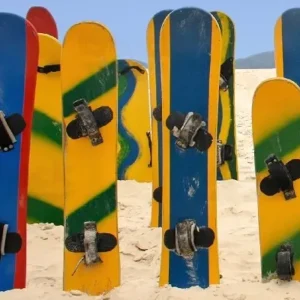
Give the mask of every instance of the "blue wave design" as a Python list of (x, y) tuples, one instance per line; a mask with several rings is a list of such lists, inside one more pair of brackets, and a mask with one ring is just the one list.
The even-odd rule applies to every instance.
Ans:
[[(133, 94), (136, 86), (136, 79), (131, 69), (129, 72), (120, 76), (125, 76), (127, 81), (127, 86), (124, 93), (121, 95), (119, 95), (119, 99), (118, 128), (119, 133), (129, 146), (129, 152), (127, 156), (121, 160), (118, 169), (118, 180), (126, 180), (125, 175), (128, 168), (137, 160), (139, 152), (139, 148), (138, 144), (131, 134), (127, 131), (123, 121), (122, 113), (123, 109), (127, 106), (129, 101)], [(118, 60), (118, 66), (119, 70), (123, 70), (125, 68), (129, 67), (129, 64), (124, 60)]]

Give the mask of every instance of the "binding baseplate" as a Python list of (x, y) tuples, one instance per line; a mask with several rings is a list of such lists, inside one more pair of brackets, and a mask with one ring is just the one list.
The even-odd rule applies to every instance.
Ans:
[(229, 86), (229, 81), (233, 74), (233, 59), (234, 58), (230, 57), (221, 65), (221, 72), (219, 82), (219, 89), (225, 92), (226, 91), (228, 90)]
[(91, 142), (92, 146), (96, 146), (102, 143), (103, 143), (103, 138), (100, 132), (94, 115), (86, 100), (84, 99), (80, 99), (73, 102), (73, 106), (75, 110), (77, 113), (76, 118), (80, 119), (79, 126), (83, 137), (88, 136)]
[(80, 264), (84, 262), (85, 267), (103, 262), (98, 253), (101, 252), (108, 252), (114, 249), (117, 244), (117, 240), (115, 236), (109, 233), (97, 233), (97, 226), (96, 222), (92, 221), (86, 221), (83, 225), (83, 233), (79, 233), (68, 236), (65, 240), (65, 245), (67, 250), (71, 252), (78, 253), (84, 253), (82, 258), (78, 262), (72, 275), (73, 276), (76, 272)]
[(286, 201), (294, 198), (297, 196), (296, 195), (293, 184), (293, 180), (289, 171), (285, 164), (274, 154), (270, 154), (265, 161), (265, 163), (268, 169), (271, 179), (275, 182), (279, 189), (283, 192)]
[(97, 231), (96, 222), (84, 222), (84, 240), (83, 238), (84, 254), (82, 258), (81, 258), (76, 266), (74, 271), (72, 275), (73, 276), (82, 262), (87, 266), (103, 262), (98, 254), (97, 243)]
[(223, 144), (221, 140), (218, 140), (217, 143), (217, 165), (219, 166), (223, 165), (226, 161), (231, 161), (233, 158), (233, 148), (232, 146), (227, 144)]
[(186, 149), (195, 145), (195, 141), (194, 139), (199, 130), (205, 126), (206, 126), (206, 124), (203, 120), (201, 116), (192, 112), (189, 112), (185, 117), (184, 123), (183, 124), (181, 128), (174, 126), (172, 130), (173, 135), (177, 138), (175, 144), (179, 147), (183, 149)]
[(277, 275), (280, 280), (290, 281), (291, 280), (293, 275), (295, 275), (295, 270), (293, 264), (294, 255), (292, 247), (290, 244), (283, 244), (285, 245), (281, 245), (276, 254), (276, 271)]
[(202, 228), (198, 227), (195, 220), (191, 219), (186, 219), (181, 222), (177, 223), (175, 229), (170, 229), (165, 232), (164, 239), (164, 243), (168, 249), (174, 251), (178, 255), (185, 259), (190, 260), (193, 258), (196, 251), (201, 248), (208, 248), (213, 244), (215, 237), (213, 230), (207, 227)]

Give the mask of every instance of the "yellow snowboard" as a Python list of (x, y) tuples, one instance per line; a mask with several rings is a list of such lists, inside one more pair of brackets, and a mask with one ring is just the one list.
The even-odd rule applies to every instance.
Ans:
[(32, 131), (30, 152), (28, 210), (28, 222), (31, 223), (35, 222), (52, 223), (56, 225), (63, 225), (64, 188), (63, 169), (62, 137), (61, 128), (62, 120), (60, 68), (61, 46), (58, 40), (50, 35), (39, 33), (39, 67), (37, 77)]
[[(67, 32), (63, 43), (61, 67), (61, 72), (63, 96), (63, 109), (65, 142), (64, 146), (65, 186), (65, 239), (64, 262), (64, 290), (79, 290), (90, 295), (97, 295), (109, 291), (120, 284), (120, 263), (118, 241), (117, 204), (117, 109), (118, 93), (116, 55), (114, 40), (108, 29), (100, 23), (92, 22), (84, 22), (73, 25)], [(85, 130), (89, 131), (89, 136), (85, 136)], [(99, 137), (99, 131), (103, 140)], [(83, 257), (83, 261), (77, 265)]]
[[(276, 262), (276, 258), (285, 257), (291, 257), (287, 251), (283, 251), (287, 244), (290, 244), (294, 253), (294, 264), (295, 274), (291, 279), (300, 281), (300, 181), (298, 177), (300, 158), (300, 145), (299, 141), (300, 125), (300, 89), (294, 82), (283, 78), (273, 78), (262, 82), (256, 89), (253, 100), (252, 119), (257, 191), (259, 223), (262, 278), (265, 280), (282, 274), (282, 266)], [(287, 173), (292, 177), (295, 194), (293, 196), (290, 187), (284, 194), (280, 189), (281, 185), (287, 178)], [(286, 201), (285, 194), (293, 197)], [(285, 167), (280, 164), (280, 159)]]

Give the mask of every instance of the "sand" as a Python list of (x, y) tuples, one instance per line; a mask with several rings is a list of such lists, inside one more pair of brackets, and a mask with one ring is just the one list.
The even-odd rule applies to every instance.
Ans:
[(170, 287), (158, 288), (161, 247), (161, 230), (149, 228), (151, 205), (151, 184), (139, 184), (133, 181), (119, 182), (119, 230), (121, 259), (122, 285), (104, 296), (90, 297), (77, 291), (70, 293), (62, 292), (63, 252), (63, 227), (44, 224), (28, 225), (28, 267), (27, 288), (23, 290), (16, 290), (0, 293), (0, 300), (33, 300), (37, 299), (50, 300), (74, 299), (147, 300), (184, 300), (193, 299), (217, 300), (221, 299), (234, 300), (258, 300), (262, 299), (283, 300), (293, 300), (300, 299), (300, 283), (295, 282), (285, 283), (280, 283), (275, 280), (268, 283), (260, 283), (260, 263), (258, 225), (251, 125), (251, 115), (252, 97), (255, 89), (262, 80), (275, 76), (275, 70), (237, 70), (236, 75), (236, 103), (238, 150), (240, 177), (239, 181), (231, 181), (218, 182), (218, 222), (220, 269), (223, 276), (220, 285), (210, 287), (204, 290), (197, 287), (184, 290)]

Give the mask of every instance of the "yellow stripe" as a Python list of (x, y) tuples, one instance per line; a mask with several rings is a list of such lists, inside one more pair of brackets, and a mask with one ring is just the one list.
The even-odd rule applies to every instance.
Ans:
[(284, 76), (283, 71), (284, 73), (283, 58), (283, 52), (282, 33), (282, 18), (280, 17), (277, 21), (275, 27), (274, 36), (275, 52), (274, 50), (276, 73), (278, 77), (282, 77)]
[[(160, 52), (161, 68), (162, 90), (162, 96), (163, 100), (162, 105), (162, 121), (164, 125), (167, 118), (170, 113), (170, 80), (170, 18), (166, 18), (160, 32)], [(163, 180), (163, 194), (162, 217), (162, 236), (164, 236), (165, 232), (170, 226), (170, 180)], [(170, 178), (170, 158), (169, 154), (170, 144), (170, 135), (169, 131), (166, 126), (162, 126), (163, 144), (163, 178)], [(165, 246), (162, 238), (162, 250), (161, 263), (160, 280), (159, 284), (162, 286), (169, 283), (169, 250)]]
[[(152, 111), (157, 106), (156, 91), (156, 76), (155, 53), (155, 49), (154, 22), (155, 21), (151, 20), (148, 26), (147, 31), (147, 44), (149, 79), (150, 95), (151, 105)], [(152, 192), (159, 186), (159, 165), (158, 154), (158, 122), (153, 118), (151, 113), (152, 123), (151, 121), (152, 129)], [(158, 227), (159, 206), (158, 202), (152, 199), (152, 203), (151, 208), (152, 206), (151, 217), (151, 222), (150, 227)]]
[(141, 64), (134, 60), (127, 59), (126, 62), (131, 66), (137, 66), (144, 70), (144, 74), (139, 73), (137, 70), (132, 69), (136, 79), (136, 86), (134, 92), (127, 105), (122, 112), (122, 119), (126, 128), (132, 135), (139, 147), (139, 154), (138, 158), (128, 169), (126, 173), (126, 180), (135, 180), (138, 182), (152, 182), (152, 169), (148, 165), (150, 161), (150, 152), (146, 132), (150, 131), (149, 105), (148, 78), (148, 70)]
[[(104, 143), (93, 148), (88, 138), (73, 140), (66, 136), (65, 145), (65, 218), (69, 217), (73, 212), (83, 206), (92, 198), (102, 192), (117, 181), (117, 167), (116, 163), (117, 151), (117, 104), (118, 94), (117, 85), (104, 95), (98, 97), (90, 102), (92, 109), (102, 106), (108, 106), (113, 110), (114, 118), (110, 123), (101, 129), (101, 134), (103, 135)], [(101, 24), (92, 22), (84, 22), (72, 26), (66, 34), (63, 46), (62, 59), (62, 88), (64, 94), (82, 81), (109, 64), (116, 61), (116, 51), (113, 39), (108, 29)], [(70, 275), (83, 254), (70, 252), (65, 249), (64, 254), (64, 290), (80, 290), (91, 295), (97, 295), (110, 290), (120, 284), (119, 255), (118, 245), (114, 250), (101, 254), (103, 263), (88, 267), (81, 264), (74, 276)], [(96, 224), (98, 232), (106, 232), (118, 237), (117, 211), (115, 211)], [(64, 119), (65, 126), (74, 118), (74, 114)], [(90, 87), (84, 92), (88, 95), (88, 89), (94, 87)]]
[[(207, 181), (208, 200), (208, 226), (214, 230), (215, 234), (215, 242), (209, 249), (209, 284), (215, 284), (219, 283), (219, 269), (218, 246), (217, 214), (217, 193), (216, 188), (217, 166), (216, 154), (217, 148), (216, 140), (214, 137), (214, 141), (208, 151)], [(219, 96), (219, 82), (221, 59), (221, 38), (222, 40), (220, 29), (216, 21), (213, 19), (212, 25), (211, 52), (210, 79), (209, 91), (208, 130), (215, 138), (217, 135), (218, 110)]]

